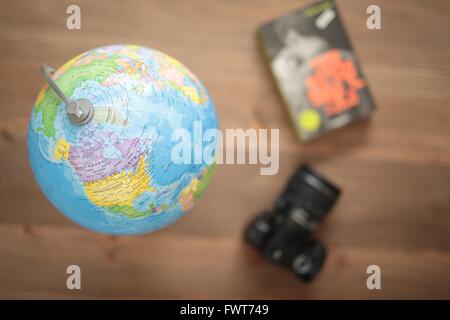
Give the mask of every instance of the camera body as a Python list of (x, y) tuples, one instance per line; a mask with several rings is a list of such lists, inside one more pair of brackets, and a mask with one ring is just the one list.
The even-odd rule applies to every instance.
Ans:
[(316, 240), (312, 240), (310, 236), (335, 204), (340, 194), (340, 189), (328, 181), (308, 166), (304, 165), (297, 170), (281, 194), (276, 200), (272, 210), (263, 212), (250, 222), (245, 232), (246, 241), (261, 251), (266, 258), (276, 264), (290, 268), (297, 276), (306, 281), (312, 280), (321, 269), (326, 257), (326, 250), (323, 244)]

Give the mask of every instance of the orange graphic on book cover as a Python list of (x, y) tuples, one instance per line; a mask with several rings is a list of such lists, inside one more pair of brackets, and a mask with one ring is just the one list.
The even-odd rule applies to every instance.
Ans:
[(360, 101), (358, 90), (364, 88), (366, 84), (364, 79), (358, 77), (358, 71), (352, 60), (341, 56), (340, 51), (333, 49), (312, 59), (308, 64), (312, 70), (312, 75), (306, 79), (306, 83), (308, 90), (308, 98), (314, 107), (324, 107), (325, 111), (328, 116), (333, 116), (346, 110), (357, 106)]

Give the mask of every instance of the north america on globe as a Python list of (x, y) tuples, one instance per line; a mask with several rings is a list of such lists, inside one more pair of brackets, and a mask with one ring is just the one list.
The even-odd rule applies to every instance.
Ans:
[(215, 163), (197, 163), (175, 164), (171, 159), (171, 151), (176, 143), (171, 138), (172, 131), (181, 128), (192, 131), (195, 123), (200, 123), (203, 130), (218, 129), (218, 122), (214, 106), (205, 88), (195, 75), (178, 61), (159, 51), (136, 45), (114, 45), (94, 49), (78, 55), (56, 71), (52, 77), (64, 94), (71, 99), (86, 99), (92, 102), (95, 114), (89, 123), (80, 126), (70, 121), (65, 105), (58, 95), (47, 85), (42, 88), (36, 100), (31, 116), (28, 133), (29, 158), (34, 175), (42, 191), (58, 210), (77, 223), (92, 230), (112, 234), (136, 234), (154, 231), (166, 226), (182, 217), (202, 195), (214, 175)]

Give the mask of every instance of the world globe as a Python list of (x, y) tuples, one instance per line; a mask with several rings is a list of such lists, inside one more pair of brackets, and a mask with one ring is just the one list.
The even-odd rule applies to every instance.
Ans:
[(184, 215), (202, 195), (214, 175), (215, 163), (202, 160), (191, 163), (174, 163), (172, 156), (173, 149), (178, 142), (172, 136), (173, 131), (182, 128), (193, 134), (195, 123), (201, 130), (218, 129), (218, 122), (214, 106), (205, 88), (195, 75), (174, 58), (155, 50), (135, 45), (112, 45), (91, 50), (76, 56), (53, 73), (52, 78), (64, 94), (71, 99), (86, 99), (92, 103), (94, 112), (91, 121), (81, 125), (73, 123), (69, 117), (66, 105), (48, 84), (42, 88), (33, 107), (28, 132), (28, 145), (29, 159), (36, 181), (47, 198), (60, 212), (77, 223), (94, 231), (111, 234), (137, 234), (154, 231), (169, 225)]

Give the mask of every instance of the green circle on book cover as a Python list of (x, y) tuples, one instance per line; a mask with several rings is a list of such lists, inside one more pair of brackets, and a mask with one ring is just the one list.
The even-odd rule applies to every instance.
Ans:
[(313, 132), (318, 130), (320, 126), (321, 122), (321, 118), (320, 113), (316, 110), (312, 108), (308, 108), (301, 111), (298, 117), (298, 123), (300, 128), (308, 132)]

